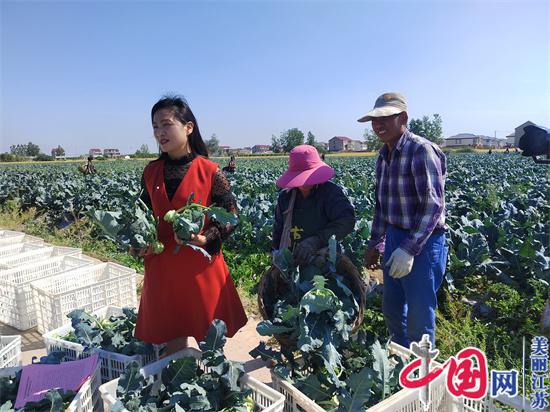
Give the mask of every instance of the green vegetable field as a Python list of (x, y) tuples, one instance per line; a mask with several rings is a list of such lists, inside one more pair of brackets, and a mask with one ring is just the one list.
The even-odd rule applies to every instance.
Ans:
[[(550, 206), (548, 186), (548, 168), (518, 155), (494, 154), (466, 154), (450, 153), (448, 157), (448, 176), (446, 189), (448, 236), (450, 251), (445, 282), (440, 291), (440, 303), (437, 323), (436, 340), (443, 357), (455, 354), (465, 346), (476, 346), (486, 351), (490, 369), (519, 368), (522, 352), (522, 339), (543, 334), (538, 325), (547, 296), (550, 277)], [(98, 209), (117, 212), (134, 207), (130, 200), (139, 196), (141, 175), (145, 161), (120, 161), (97, 162), (98, 174), (85, 176), (78, 172), (76, 163), (0, 165), (0, 226), (14, 225), (30, 234), (42, 235), (49, 241), (80, 247), (87, 253), (115, 260), (140, 269), (141, 262), (102, 238), (101, 230), (91, 223), (89, 215)], [(239, 225), (224, 247), (224, 252), (234, 280), (242, 293), (254, 297), (260, 277), (268, 266), (272, 224), (277, 191), (274, 181), (285, 169), (287, 158), (269, 159), (239, 159), (236, 172), (228, 176), (239, 205)], [(361, 269), (363, 250), (368, 240), (374, 205), (374, 173), (375, 157), (328, 157), (327, 161), (336, 171), (335, 182), (341, 185), (355, 207), (357, 220), (355, 232), (343, 241), (345, 254)], [(373, 292), (367, 299), (367, 309), (361, 330), (379, 335), (381, 342), (387, 337), (381, 312), (381, 295)]]

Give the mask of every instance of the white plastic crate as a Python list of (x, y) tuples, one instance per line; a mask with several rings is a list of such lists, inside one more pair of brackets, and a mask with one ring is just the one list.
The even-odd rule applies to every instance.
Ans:
[[(263, 412), (278, 412), (283, 411), (284, 403), (284, 396), (256, 379), (245, 373), (240, 380), (241, 387), (251, 389), (254, 402)], [(197, 359), (201, 359), (201, 352), (193, 348), (188, 348), (160, 360), (141, 369), (141, 373), (145, 377), (153, 375), (158, 388), (160, 371), (171, 361), (185, 356)], [(118, 378), (100, 386), (99, 391), (103, 400), (104, 412), (110, 412), (112, 407), (117, 402), (116, 393), (118, 382)], [(201, 363), (199, 361), (199, 366), (205, 369)], [(120, 412), (128, 412), (125, 408)]]
[(0, 369), (3, 368), (16, 367), (21, 365), (21, 336), (17, 335), (12, 335), (8, 336), (7, 335), (3, 336), (0, 336)]
[(71, 256), (57, 256), (27, 264), (18, 266), (0, 272), (0, 321), (21, 330), (25, 330), (33, 327), (37, 325), (37, 319), (30, 282), (54, 275), (73, 269), (89, 265), (99, 263), (94, 259), (83, 255), (79, 258)]
[(23, 243), (7, 246), (0, 248), (0, 254), (2, 253), (2, 249), (11, 248), (10, 251), (19, 249), (19, 252), (5, 255), (0, 258), (0, 269), (8, 269), (22, 265), (46, 259), (55, 256), (71, 256), (80, 257), (82, 253), (81, 249), (61, 246), (54, 246), (46, 244), (43, 245), (31, 243)]
[(0, 238), (6, 237), (10, 236), (14, 234), (24, 234), (23, 232), (15, 231), (16, 230), (4, 229), (0, 228)]
[[(102, 410), (102, 405), (98, 390), (100, 383), (100, 372), (99, 361), (97, 365), (92, 376), (91, 376), (84, 382), (67, 408), (64, 412), (98, 412)], [(0, 377), (14, 376), (23, 367), (19, 366), (19, 367), (0, 369)]]
[[(447, 391), (446, 382), (446, 374), (442, 373), (430, 383), (430, 404), (428, 412), (497, 412), (502, 411), (496, 405), (494, 401), (489, 398), (477, 401), (462, 398), (458, 399), (454, 397)], [(325, 410), (287, 381), (271, 371), (272, 383), (273, 388), (283, 394), (285, 398), (284, 412), (325, 412)], [(401, 389), (396, 393), (366, 410), (366, 412), (426, 412), (419, 398), (419, 393), (417, 389)], [(398, 355), (406, 361), (413, 356), (410, 350), (392, 342), (389, 346), (390, 353)], [(507, 406), (521, 411), (521, 397), (511, 398), (501, 395), (494, 399)], [(531, 411), (527, 400), (524, 411)], [(433, 361), (434, 366), (441, 366), (439, 362)]]
[(0, 247), (24, 242), (27, 243), (43, 244), (44, 243), (43, 239), (20, 232), (8, 230), (0, 230)]
[[(134, 361), (138, 363), (141, 367), (158, 360), (161, 345), (154, 345), (154, 353), (150, 355), (137, 355), (129, 356), (99, 349), (93, 351), (84, 352), (84, 347), (78, 343), (63, 340), (60, 338), (73, 330), (71, 324), (67, 324), (61, 327), (44, 334), (43, 338), (48, 354), (55, 351), (64, 351), (66, 354), (65, 360), (75, 360), (87, 357), (94, 353), (98, 353), (100, 358), (101, 368), (101, 378), (102, 382), (107, 382), (120, 376), (124, 371), (127, 365)], [(120, 307), (108, 306), (92, 313), (103, 320), (113, 315), (117, 316), (123, 313)]]
[(32, 242), (27, 242), (21, 241), (23, 242), (19, 242), (8, 244), (4, 244), (0, 245), (0, 259), (4, 259), (13, 256), (32, 250), (39, 249), (43, 247), (41, 244)]
[(70, 321), (65, 315), (75, 309), (83, 309), (91, 312), (109, 306), (128, 307), (137, 307), (136, 278), (136, 273), (133, 269), (109, 262), (86, 266), (43, 279), (32, 282), (33, 298), (36, 310), (38, 332), (43, 333), (55, 329)]

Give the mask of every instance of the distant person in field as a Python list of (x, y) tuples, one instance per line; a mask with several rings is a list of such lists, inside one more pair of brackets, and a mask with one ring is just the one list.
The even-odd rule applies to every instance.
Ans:
[[(157, 228), (159, 240), (166, 246), (161, 254), (152, 254), (150, 248), (134, 252), (144, 256), (145, 276), (135, 333), (136, 338), (155, 344), (167, 343), (165, 356), (187, 347), (189, 335), (199, 341), (203, 340), (213, 319), (222, 319), (227, 325), (227, 337), (232, 337), (248, 320), (221, 252), (222, 242), (234, 231), (234, 226), (208, 221), (202, 233), (193, 236), (191, 243), (204, 248), (213, 256), (210, 262), (200, 253), (189, 247), (181, 247), (175, 254), (176, 246), (183, 244), (176, 236), (170, 224), (161, 218)], [(206, 146), (201, 136), (196, 118), (185, 100), (178, 96), (166, 96), (152, 106), (151, 117), (154, 135), (160, 147), (161, 155), (145, 167), (142, 180), (143, 193), (142, 200), (152, 209), (155, 216), (164, 216), (169, 210), (181, 208), (194, 192), (194, 202), (209, 206), (213, 203), (237, 215), (237, 205), (228, 181), (215, 163), (209, 160)]]
[(79, 167), (80, 171), (85, 174), (92, 174), (96, 173), (96, 169), (94, 164), (92, 163), (93, 159), (93, 156), (90, 155), (87, 159), (87, 163)]
[(387, 326), (393, 341), (408, 348), (411, 342), (421, 340), (423, 334), (428, 334), (435, 345), (435, 312), (437, 304), (437, 293), (444, 275), (448, 250), (445, 239), (445, 203), (444, 196), (446, 173), (446, 157), (437, 145), (422, 137), (413, 134), (407, 128), (408, 117), (405, 97), (397, 93), (385, 93), (377, 98), (372, 110), (357, 121), (364, 122), (372, 121), (372, 129), (384, 144), (380, 150), (376, 165), (375, 207), (370, 239), (364, 257), (365, 266), (372, 269), (378, 267), (380, 257), (383, 252), (383, 310)]
[(228, 173), (234, 173), (236, 169), (236, 163), (235, 156), (231, 155), (228, 165), (223, 168), (222, 171)]
[(341, 188), (330, 180), (334, 175), (334, 170), (321, 160), (315, 147), (308, 145), (300, 145), (291, 150), (287, 170), (276, 182), (277, 186), (283, 189), (279, 194), (275, 212), (275, 220), (273, 230), (273, 250), (288, 248), (293, 251), (295, 262), (300, 265), (307, 265), (318, 250), (328, 245), (328, 241), (334, 234), (337, 240), (341, 240), (353, 231), (355, 224), (355, 216), (353, 207)]

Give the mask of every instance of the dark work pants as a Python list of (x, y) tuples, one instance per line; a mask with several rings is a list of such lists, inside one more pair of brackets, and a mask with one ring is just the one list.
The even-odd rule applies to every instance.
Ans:
[(434, 232), (428, 239), (420, 254), (415, 257), (411, 272), (398, 280), (389, 276), (389, 268), (384, 265), (394, 251), (408, 235), (408, 231), (389, 225), (386, 234), (383, 271), (384, 275), (383, 296), (383, 308), (386, 324), (394, 342), (408, 348), (411, 342), (417, 342), (421, 340), (423, 334), (428, 334), (432, 342), (432, 348), (435, 347), (435, 312), (437, 305), (437, 292), (441, 284), (445, 271), (448, 249), (445, 243), (445, 231)]

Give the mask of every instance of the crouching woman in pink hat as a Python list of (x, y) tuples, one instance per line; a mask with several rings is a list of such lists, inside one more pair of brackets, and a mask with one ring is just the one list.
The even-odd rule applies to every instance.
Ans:
[(349, 200), (338, 185), (329, 181), (334, 175), (334, 170), (321, 160), (315, 147), (308, 145), (301, 145), (294, 148), (290, 153), (288, 169), (276, 182), (277, 186), (283, 189), (279, 195), (276, 207), (272, 249), (277, 250), (288, 247), (294, 254), (295, 262), (300, 265), (306, 265), (315, 253), (320, 249), (328, 245), (328, 241), (333, 234), (338, 241), (342, 239), (353, 231), (355, 223), (354, 209)]

